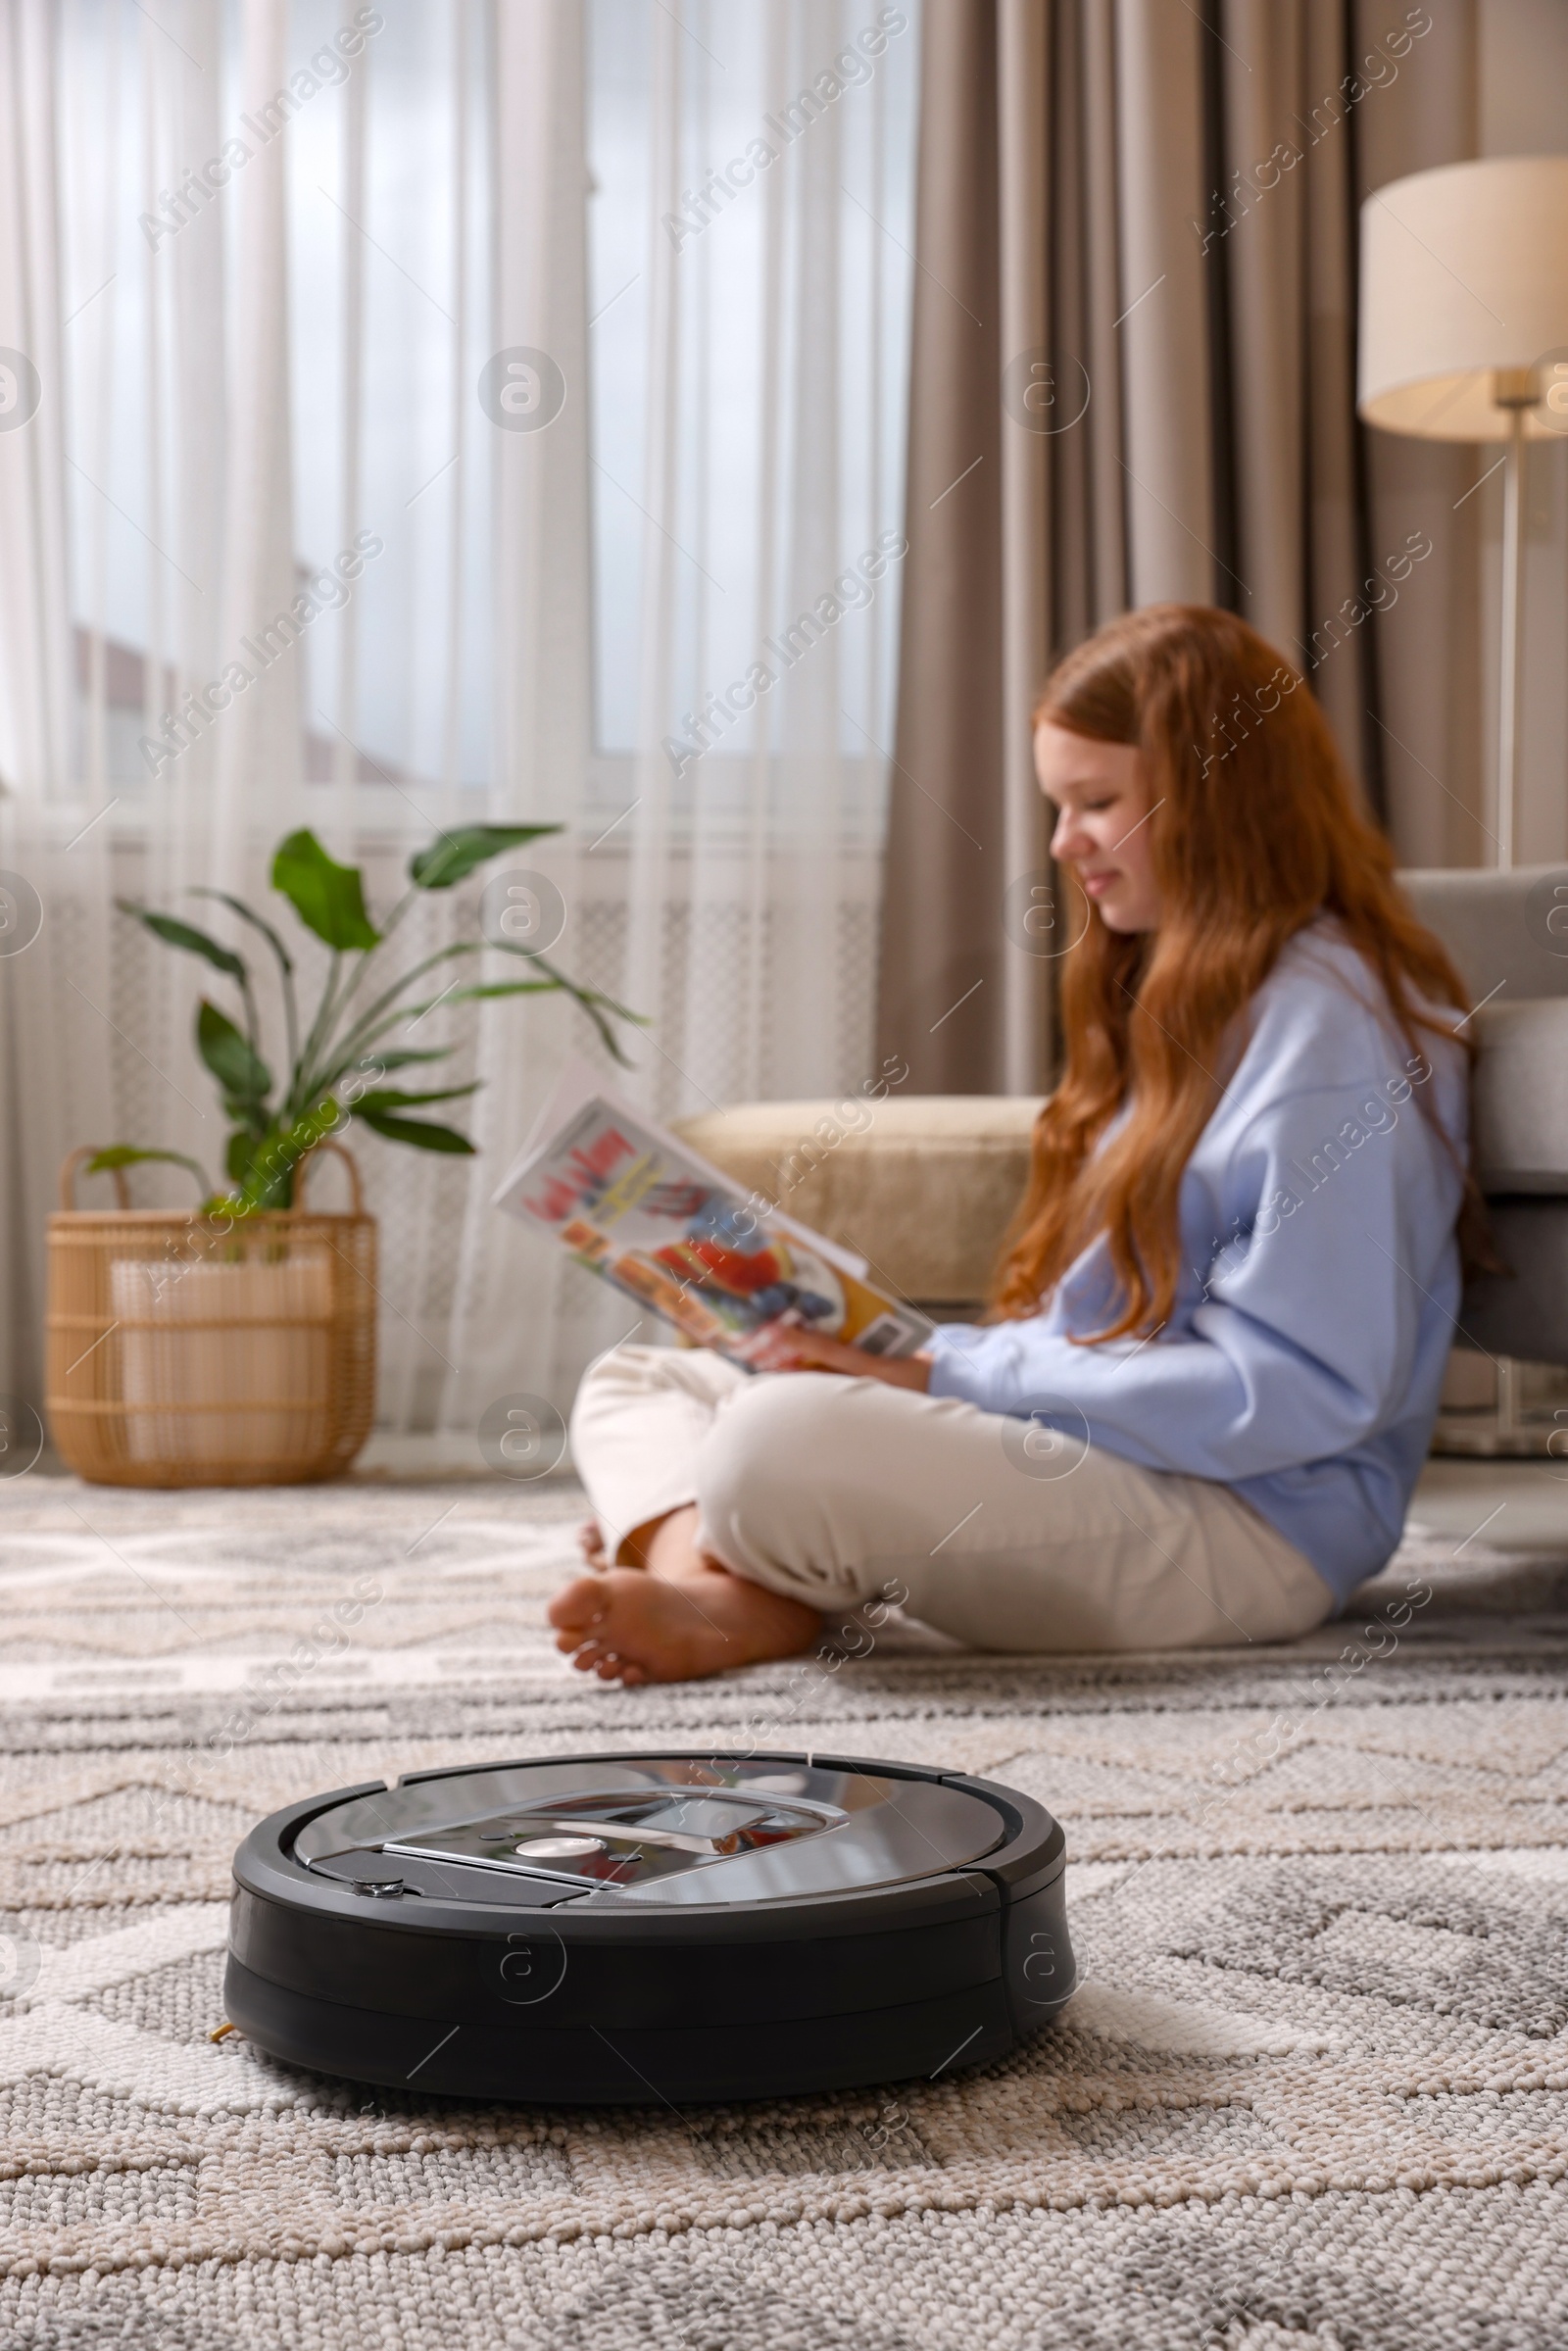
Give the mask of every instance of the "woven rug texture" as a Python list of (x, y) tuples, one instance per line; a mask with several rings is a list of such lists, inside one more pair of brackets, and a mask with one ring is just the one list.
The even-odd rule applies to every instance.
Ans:
[[(1568, 2343), (1567, 1564), (1413, 1536), (1342, 1622), (1288, 1648), (1056, 1661), (973, 1655), (895, 1620), (865, 1656), (800, 1661), (696, 1686), (623, 1692), (573, 1677), (548, 1642), (541, 1606), (571, 1561), (581, 1496), (569, 1486), (352, 1484), (270, 1493), (137, 1494), (33, 1475), (0, 1486), (0, 2347), (344, 2350), (1054, 2351), (1054, 2346), (1271, 2351), (1560, 2351)], [(231, 1852), (255, 1818), (300, 1795), (423, 1767), (652, 1744), (764, 1744), (937, 1763), (989, 1775), (1040, 1797), (1064, 1823), (1081, 1987), (1054, 2028), (990, 2068), (766, 2106), (579, 2111), (469, 2105), (291, 2073), (234, 2035), (217, 2043)]]

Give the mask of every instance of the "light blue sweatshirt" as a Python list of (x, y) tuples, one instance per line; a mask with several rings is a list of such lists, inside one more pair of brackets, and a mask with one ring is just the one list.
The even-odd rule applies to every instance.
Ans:
[(1108, 1250), (1102, 1237), (1081, 1252), (1039, 1314), (991, 1326), (944, 1325), (935, 1333), (929, 1391), (1000, 1413), (1037, 1417), (1146, 1467), (1229, 1484), (1301, 1551), (1343, 1603), (1358, 1584), (1384, 1566), (1397, 1543), (1412, 1487), (1426, 1455), (1459, 1305), (1460, 1273), (1455, 1232), (1467, 1133), (1467, 1081), (1461, 1045), (1417, 1033), (1430, 1052), (1411, 1056), (1372, 971), (1327, 918), (1293, 939), (1251, 1003), (1242, 1057), (1184, 1172), (1178, 1201), (1185, 1272), (1170, 1322), (1150, 1341), (1073, 1345), (1116, 1317)]

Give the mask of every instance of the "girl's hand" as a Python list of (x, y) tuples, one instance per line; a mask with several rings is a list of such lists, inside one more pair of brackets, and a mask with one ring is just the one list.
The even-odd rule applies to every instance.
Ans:
[(748, 1358), (761, 1371), (812, 1370), (879, 1380), (887, 1384), (922, 1392), (926, 1391), (932, 1358), (919, 1354), (895, 1359), (875, 1354), (801, 1327), (775, 1325), (758, 1334), (747, 1350)]

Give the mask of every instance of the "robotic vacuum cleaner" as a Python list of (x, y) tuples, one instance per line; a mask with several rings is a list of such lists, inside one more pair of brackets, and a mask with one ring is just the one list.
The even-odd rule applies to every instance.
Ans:
[(1060, 1826), (1032, 1798), (975, 1778), (892, 1763), (789, 1753), (695, 1754), (654, 1750), (425, 1773), (319, 1795), (271, 1815), (238, 1848), (225, 1989), (227, 2017), (260, 2047), (285, 2062), (379, 2085), (500, 2100), (624, 2104), (770, 2097), (941, 2074), (1000, 2057), (1056, 2014), (1076, 1983), (1063, 1904), (1064, 1839)]

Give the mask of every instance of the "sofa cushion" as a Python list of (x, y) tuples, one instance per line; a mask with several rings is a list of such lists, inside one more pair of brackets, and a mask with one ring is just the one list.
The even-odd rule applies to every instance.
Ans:
[(1568, 865), (1547, 865), (1511, 868), (1405, 869), (1396, 877), (1419, 917), (1444, 943), (1478, 1004), (1499, 990), (1510, 1004), (1535, 998), (1568, 996)]
[(1488, 1195), (1568, 1194), (1568, 998), (1542, 998), (1511, 1003), (1502, 995), (1473, 1016), (1478, 1050), (1473, 1083), (1472, 1103), (1475, 1165), (1482, 1188)]
[(749, 1191), (760, 1191), (789, 1214), (861, 1253), (878, 1278), (911, 1300), (933, 1305), (971, 1305), (987, 1294), (1001, 1239), (1024, 1192), (1038, 1098), (895, 1097), (873, 1102), (855, 1095), (838, 1100), (751, 1103), (680, 1120), (676, 1131)]

